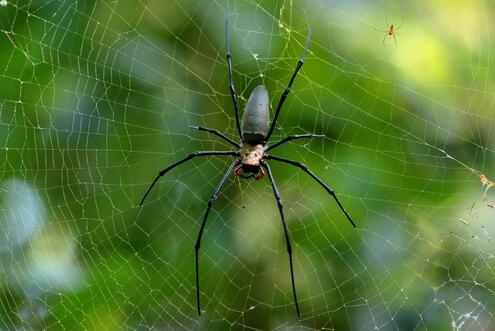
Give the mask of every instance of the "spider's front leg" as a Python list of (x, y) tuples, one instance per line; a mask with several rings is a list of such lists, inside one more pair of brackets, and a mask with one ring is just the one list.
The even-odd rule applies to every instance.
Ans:
[(293, 269), (292, 250), (290, 242), (290, 239), (285, 219), (283, 211), (283, 206), (282, 199), (279, 192), (274, 180), (271, 170), (268, 164), (262, 161), (261, 165), (265, 168), (269, 178), (277, 204), (279, 210), (284, 231), (287, 248), (287, 251), (289, 256), (291, 279), (294, 299), (297, 313), (300, 318), (300, 312), (296, 292), (294, 277)]
[(353, 227), (356, 228), (355, 224), (341, 203), (338, 199), (335, 193), (332, 189), (310, 170), (308, 168), (306, 165), (300, 162), (276, 156), (271, 155), (267, 155), (266, 158), (268, 160), (274, 160), (286, 163), (300, 168), (320, 184), (334, 199)]
[(240, 162), (240, 160), (235, 160), (231, 165), (228, 170), (223, 177), (216, 187), (213, 193), (209, 199), (207, 205), (204, 216), (203, 217), (198, 235), (195, 246), (195, 254), (196, 276), (196, 283), (197, 305), (198, 315), (201, 315), (200, 304), (200, 299), (199, 276), (199, 271), (198, 254), (204, 229), (209, 212), (219, 192), (234, 169)]
[(190, 154), (182, 160), (176, 162), (164, 169), (159, 172), (141, 200), (140, 205), (141, 207), (144, 202), (146, 198), (160, 177), (164, 176), (166, 173), (179, 165), (193, 158), (198, 156), (215, 155), (222, 155), (239, 156), (238, 152), (228, 151), (198, 151)]

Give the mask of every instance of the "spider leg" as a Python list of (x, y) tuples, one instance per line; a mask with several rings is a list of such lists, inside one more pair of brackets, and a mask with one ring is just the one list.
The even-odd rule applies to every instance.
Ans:
[(307, 134), (300, 134), (296, 135), (290, 135), (278, 142), (272, 145), (266, 147), (265, 152), (275, 148), (283, 144), (292, 140), (304, 138), (323, 138), (327, 137), (325, 135)]
[(213, 134), (216, 135), (229, 143), (234, 146), (238, 148), (240, 148), (240, 145), (229, 138), (219, 131), (215, 129), (203, 127), (201, 126), (190, 126), (191, 129), (195, 129), (201, 131), (205, 131)]
[(207, 205), (204, 216), (203, 217), (198, 235), (195, 246), (194, 245), (195, 251), (195, 255), (196, 277), (196, 285), (197, 303), (198, 315), (201, 315), (200, 304), (200, 299), (199, 276), (199, 272), (198, 253), (200, 248), (201, 240), (204, 229), (208, 215), (213, 203), (215, 200), (219, 192), (225, 183), (228, 177), (233, 170), (240, 162), (240, 160), (235, 160), (231, 165), (221, 180), (217, 185), (213, 193), (209, 199)]
[(266, 158), (267, 160), (271, 159), (290, 164), (294, 166), (298, 167), (304, 171), (310, 176), (314, 179), (331, 195), (332, 195), (335, 200), (340, 208), (343, 212), (353, 227), (356, 227), (355, 223), (352, 220), (338, 199), (333, 190), (318, 177), (312, 172), (303, 163), (284, 158), (270, 155), (267, 155)]
[(295, 285), (294, 278), (293, 268), (292, 251), (289, 235), (283, 211), (283, 206), (282, 199), (279, 192), (274, 180), (270, 167), (267, 163), (263, 162), (262, 165), (266, 170), (270, 181), (277, 204), (280, 214), (285, 236), (287, 246), (287, 250), (289, 257), (291, 278), (293, 294), (297, 313), (300, 318), (300, 312), (298, 304)]
[(297, 74), (304, 62), (304, 58), (307, 50), (311, 33), (311, 29), (308, 29), (308, 33), (305, 44), (305, 47), (302, 53), (301, 57), (298, 61), (294, 72), (293, 73), (291, 78), (285, 90), (282, 95), (277, 107), (271, 126), (267, 135), (264, 141), (268, 141), (273, 131), (276, 124), (279, 113), (284, 102), (287, 96), (290, 91), (292, 85)]
[(397, 42), (396, 38), (395, 33), (392, 34), (394, 41), (396, 48), (397, 46)]
[(141, 206), (153, 187), (156, 183), (158, 179), (177, 166), (197, 156), (216, 155), (223, 155), (238, 156), (238, 152), (228, 151), (198, 151), (190, 154), (188, 156), (181, 160), (176, 162), (164, 169), (159, 172), (141, 200), (140, 205)]
[(229, 32), (228, 28), (229, 22), (227, 17), (225, 24), (226, 30), (226, 50), (227, 54), (226, 57), (228, 66), (229, 84), (229, 90), (233, 101), (234, 107), (234, 111), (237, 129), (239, 136), (239, 137), (242, 141), (242, 134), (239, 117), (238, 110), (238, 99), (234, 86), (232, 76), (232, 69), (231, 56), (229, 46)]
[(387, 35), (389, 31), (382, 30), (375, 27), (374, 26), (374, 30), (378, 32), (385, 33), (387, 33)]
[(387, 32), (384, 37), (383, 39), (383, 43), (382, 41), (383, 45), (385, 45), (385, 43), (386, 39), (389, 34), (388, 32)]

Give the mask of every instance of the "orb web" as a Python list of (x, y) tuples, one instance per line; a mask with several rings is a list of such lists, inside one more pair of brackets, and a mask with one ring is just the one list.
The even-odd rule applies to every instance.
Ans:
[[(252, 1), (95, 1), (17, 1), (0, 1), (0, 161), (0, 233), (0, 328), (5, 329), (238, 329), (307, 328), (365, 330), (413, 330), (418, 329), (487, 330), (493, 328), (494, 255), (493, 160), (493, 6), (487, 1), (380, 3), (305, 1), (279, 1), (262, 5)], [(332, 198), (300, 170), (274, 162), (270, 163), (282, 197), (294, 251), (295, 277), (302, 317), (298, 320), (292, 296), (288, 258), (279, 214), (268, 180), (249, 181), (231, 177), (217, 198), (208, 220), (200, 252), (200, 275), (203, 316), (197, 317), (195, 295), (194, 244), (208, 197), (232, 161), (227, 157), (202, 157), (188, 162), (161, 178), (141, 209), (137, 204), (158, 171), (196, 150), (229, 150), (231, 146), (209, 134), (189, 129), (190, 125), (212, 126), (238, 141), (228, 85), (224, 23), (225, 16), (230, 17), (230, 40), (234, 79), (241, 111), (255, 85), (264, 84), (270, 93), (272, 111), (289, 80), (303, 48), (308, 26), (313, 30), (308, 52), (279, 118), (271, 142), (296, 133), (321, 133), (327, 138), (290, 142), (271, 153), (303, 162), (332, 187), (359, 227), (353, 230)], [(378, 32), (402, 21), (396, 46)]]

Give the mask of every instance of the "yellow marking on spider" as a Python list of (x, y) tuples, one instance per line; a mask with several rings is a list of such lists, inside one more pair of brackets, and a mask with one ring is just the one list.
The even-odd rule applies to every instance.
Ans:
[(259, 165), (264, 153), (264, 149), (262, 145), (260, 144), (255, 145), (243, 144), (241, 149), (240, 150), (241, 159), (241, 163), (245, 165), (258, 166), (260, 166)]

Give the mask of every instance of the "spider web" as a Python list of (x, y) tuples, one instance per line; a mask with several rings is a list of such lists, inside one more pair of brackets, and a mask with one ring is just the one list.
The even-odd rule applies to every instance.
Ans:
[[(0, 204), (0, 328), (24, 330), (53, 329), (83, 330), (160, 329), (277, 329), (284, 328), (354, 330), (489, 330), (495, 328), (494, 216), (493, 201), (494, 153), (494, 124), (493, 3), (489, 1), (370, 2), (358, 1), (277, 1), (260, 5), (253, 1), (7, 1), (0, 2)], [(268, 180), (250, 181), (231, 177), (217, 199), (208, 219), (200, 253), (202, 317), (196, 316), (194, 244), (207, 200), (231, 161), (228, 157), (202, 157), (189, 162), (162, 177), (142, 208), (137, 205), (158, 170), (196, 150), (228, 150), (231, 146), (211, 135), (189, 129), (190, 124), (216, 128), (235, 138), (236, 132), (225, 61), (224, 18), (229, 15), (234, 78), (241, 110), (255, 85), (266, 84), (274, 108), (291, 75), (302, 50), (308, 26), (313, 30), (305, 62), (281, 113), (271, 142), (293, 133), (323, 133), (327, 138), (292, 142), (272, 152), (305, 163), (333, 188), (359, 227), (354, 230), (331, 198), (303, 172), (284, 164), (270, 163), (281, 194), (294, 250), (295, 278), (302, 318), (297, 318), (292, 296), (288, 258), (280, 219)], [(389, 24), (400, 25), (396, 48), (391, 37), (381, 41)]]

